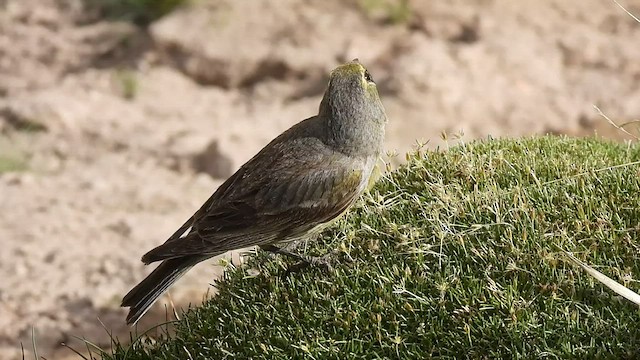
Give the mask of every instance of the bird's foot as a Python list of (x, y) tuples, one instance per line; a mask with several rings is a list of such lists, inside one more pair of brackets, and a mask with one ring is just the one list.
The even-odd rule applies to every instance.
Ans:
[(333, 253), (329, 253), (323, 256), (314, 257), (310, 257), (305, 261), (311, 266), (323, 269), (329, 272), (333, 272), (333, 264), (337, 263), (337, 254)]
[[(340, 262), (339, 256), (339, 252), (331, 252), (322, 256), (310, 257), (305, 257), (297, 263), (288, 267), (285, 275), (296, 272), (300, 271), (309, 267), (315, 267), (323, 270), (330, 273), (334, 271), (334, 265)], [(352, 261), (352, 260), (349, 256), (349, 260)]]
[[(264, 245), (260, 247), (264, 250), (277, 254), (285, 255), (297, 260), (298, 262), (288, 267), (285, 276), (291, 273), (300, 271), (309, 267), (314, 267), (322, 269), (328, 272), (333, 272), (333, 265), (344, 260), (342, 258), (348, 262), (354, 262), (350, 255), (337, 250), (326, 254), (322, 256), (317, 256), (315, 257), (302, 255), (294, 252), (271, 245)], [(339, 256), (343, 254), (346, 256)]]

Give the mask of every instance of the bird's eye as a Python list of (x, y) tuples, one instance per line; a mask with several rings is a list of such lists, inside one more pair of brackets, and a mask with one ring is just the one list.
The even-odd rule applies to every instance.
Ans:
[(368, 71), (366, 69), (364, 73), (365, 80), (369, 82), (374, 83), (374, 81), (372, 77)]

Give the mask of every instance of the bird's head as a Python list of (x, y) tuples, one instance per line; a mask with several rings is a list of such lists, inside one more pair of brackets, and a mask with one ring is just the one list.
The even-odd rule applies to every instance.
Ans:
[(384, 108), (378, 94), (377, 87), (370, 73), (356, 58), (355, 60), (336, 67), (330, 74), (330, 80), (319, 108), (319, 115), (327, 120), (330, 138), (336, 146), (347, 147), (362, 147), (361, 141), (372, 141), (377, 146), (381, 144), (384, 133), (384, 125), (387, 120)]
[(344, 64), (334, 69), (330, 74), (329, 83), (323, 98), (320, 109), (321, 114), (325, 110), (332, 110), (328, 107), (338, 108), (335, 110), (356, 106), (364, 106), (362, 105), (377, 107), (381, 105), (376, 85), (371, 75), (365, 67), (356, 58), (350, 62)]

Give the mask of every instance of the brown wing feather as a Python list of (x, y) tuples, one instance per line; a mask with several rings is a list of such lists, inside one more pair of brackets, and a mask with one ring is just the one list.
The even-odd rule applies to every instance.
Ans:
[[(310, 118), (293, 127), (275, 139), (222, 184), (200, 209), (168, 241), (144, 255), (142, 260), (146, 263), (193, 254), (213, 256), (230, 250), (249, 246), (276, 242), (299, 236), (319, 224), (329, 221), (344, 212), (358, 197), (363, 179), (364, 160), (351, 158), (328, 147), (317, 135), (324, 131), (321, 119)], [(179, 237), (190, 227), (188, 236)]]
[(190, 234), (176, 242), (168, 242), (150, 251), (142, 258), (145, 263), (188, 255), (216, 255), (231, 250), (249, 246), (285, 241), (289, 238), (298, 237), (320, 224), (330, 221), (344, 212), (358, 197), (363, 175), (362, 170), (348, 170), (343, 168), (329, 170), (323, 169), (315, 171), (310, 169), (302, 174), (274, 184), (264, 184), (257, 192), (248, 197), (217, 206), (210, 207), (206, 213), (196, 214), (196, 219)]

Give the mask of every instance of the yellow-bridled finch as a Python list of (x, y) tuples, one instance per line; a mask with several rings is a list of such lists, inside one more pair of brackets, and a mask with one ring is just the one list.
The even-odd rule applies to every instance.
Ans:
[(123, 298), (122, 306), (131, 308), (126, 322), (133, 325), (169, 287), (192, 267), (202, 261), (231, 250), (257, 245), (265, 250), (291, 256), (311, 264), (321, 264), (323, 259), (300, 255), (281, 248), (281, 244), (308, 237), (346, 211), (366, 189), (382, 149), (387, 118), (375, 84), (370, 74), (356, 59), (333, 70), (317, 114), (293, 126), (273, 140), (221, 185), (193, 216), (186, 221), (165, 243), (151, 250), (141, 258), (145, 264), (161, 261), (158, 267)]

